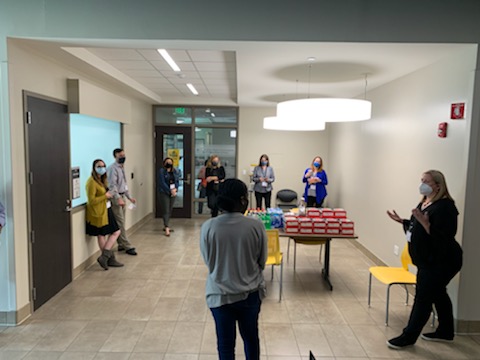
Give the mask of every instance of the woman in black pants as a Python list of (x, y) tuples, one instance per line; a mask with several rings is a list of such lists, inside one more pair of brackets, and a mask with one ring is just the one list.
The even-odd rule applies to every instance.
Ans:
[(218, 155), (212, 155), (209, 159), (207, 163), (206, 170), (205, 174), (207, 183), (206, 191), (208, 206), (211, 210), (211, 216), (215, 218), (218, 214), (218, 208), (216, 199), (218, 194), (219, 184), (224, 181), (225, 177), (225, 171), (223, 166), (221, 166), (220, 161)]
[(421, 339), (429, 341), (452, 341), (454, 337), (454, 325), (452, 305), (446, 287), (452, 278), (460, 271), (462, 264), (462, 249), (455, 239), (458, 211), (448, 191), (444, 176), (441, 172), (434, 170), (429, 170), (422, 175), (420, 187), (421, 201), (413, 211), (410, 220), (403, 219), (394, 211), (386, 211), (390, 218), (402, 224), (407, 238), (410, 254), (413, 262), (418, 268), (415, 300), (412, 309), (409, 321), (400, 336), (386, 341), (389, 348), (400, 349), (414, 344), (420, 335), (423, 327), (427, 323), (434, 304), (438, 317), (439, 325), (435, 332), (422, 334)]

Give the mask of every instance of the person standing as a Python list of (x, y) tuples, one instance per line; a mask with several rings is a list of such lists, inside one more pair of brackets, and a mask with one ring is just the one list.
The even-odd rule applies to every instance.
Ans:
[(5, 209), (2, 203), (0, 201), (0, 233), (5, 226), (5, 222), (6, 218)]
[(235, 358), (236, 323), (244, 342), (246, 360), (258, 360), (260, 356), (260, 349), (258, 331), (258, 320), (262, 300), (265, 296), (265, 285), (263, 274), (268, 253), (267, 235), (262, 223), (255, 219), (243, 216), (248, 204), (248, 195), (247, 186), (241, 181), (237, 179), (228, 179), (220, 185), (217, 198), (218, 206), (224, 212), (219, 216), (208, 220), (201, 226), (200, 245), (201, 254), (208, 269), (206, 288), (206, 301), (214, 319), (216, 328), (218, 356), (220, 360), (230, 360)]
[(121, 231), (121, 233), (117, 240), (118, 246), (118, 251), (123, 251), (124, 249), (128, 255), (137, 255), (136, 249), (132, 245), (128, 239), (125, 228), (126, 206), (126, 201), (127, 199), (135, 205), (136, 201), (130, 194), (128, 187), (124, 168), (124, 164), (126, 159), (124, 149), (118, 148), (113, 151), (113, 155), (116, 161), (108, 167), (109, 189), (113, 196), (112, 201), (112, 208), (115, 219)]
[(218, 207), (216, 203), (216, 199), (220, 183), (224, 181), (225, 177), (225, 171), (223, 166), (221, 166), (220, 161), (218, 155), (212, 155), (209, 159), (207, 163), (206, 170), (206, 178), (207, 184), (206, 191), (208, 206), (211, 210), (211, 216), (215, 218), (218, 214)]
[(387, 344), (390, 348), (399, 349), (415, 344), (430, 316), (434, 304), (438, 317), (438, 326), (435, 332), (425, 333), (421, 335), (422, 340), (433, 341), (452, 341), (454, 337), (454, 323), (452, 305), (446, 287), (450, 281), (461, 269), (463, 253), (462, 249), (455, 239), (457, 224), (458, 211), (453, 200), (448, 191), (444, 175), (438, 170), (429, 170), (422, 175), (419, 190), (422, 197), (420, 203), (412, 211), (412, 215), (409, 220), (401, 218), (395, 211), (386, 211), (389, 217), (402, 225), (408, 242), (408, 248), (413, 264), (417, 266), (416, 294), (408, 323), (400, 336), (388, 340)]
[(306, 185), (305, 184), (304, 198), (307, 204), (307, 207), (314, 207), (318, 208), (322, 207), (324, 200), (327, 195), (326, 186), (328, 183), (327, 175), (323, 167), (323, 161), (320, 156), (316, 156), (313, 160), (311, 166), (304, 171), (303, 181)]
[(180, 174), (178, 170), (173, 167), (173, 158), (168, 157), (163, 160), (163, 167), (159, 169), (157, 185), (158, 183), (158, 192), (161, 212), (164, 224), (164, 231), (166, 236), (170, 236), (171, 229), (169, 227), (169, 222), (173, 209), (179, 186), (179, 182)]
[[(203, 199), (206, 198), (206, 189), (207, 185), (206, 176), (206, 168), (208, 160), (209, 159), (205, 160), (204, 166), (201, 167), (197, 176), (197, 178), (201, 180), (200, 181), (197, 188), (199, 192), (199, 199)], [(198, 205), (198, 213), (201, 214), (203, 213), (203, 208), (204, 204), (201, 200)]]
[(86, 186), (87, 199), (86, 212), (86, 233), (91, 236), (97, 236), (98, 244), (101, 254), (96, 260), (105, 271), (110, 267), (121, 267), (124, 265), (116, 260), (112, 247), (120, 234), (120, 231), (113, 214), (110, 201), (113, 197), (112, 193), (108, 191), (107, 184), (107, 179), (105, 163), (102, 160), (98, 159), (93, 162), (91, 175), (87, 181)]
[(252, 178), (254, 183), (254, 187), (256, 202), (256, 207), (262, 209), (262, 198), (266, 199), (265, 200), (265, 207), (266, 209), (271, 207), (271, 203), (272, 183), (275, 179), (273, 168), (270, 166), (269, 159), (268, 155), (264, 154), (260, 156), (259, 163), (254, 169)]

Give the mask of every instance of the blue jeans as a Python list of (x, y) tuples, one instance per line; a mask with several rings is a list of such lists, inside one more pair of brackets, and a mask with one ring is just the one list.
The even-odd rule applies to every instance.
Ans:
[(217, 342), (217, 347), (220, 360), (235, 360), (236, 324), (237, 320), (240, 333), (244, 342), (244, 350), (247, 360), (258, 360), (260, 357), (260, 350), (258, 330), (258, 317), (260, 312), (261, 302), (258, 291), (249, 294), (247, 299), (234, 303), (225, 305), (215, 308), (210, 309), (214, 318), (216, 326)]

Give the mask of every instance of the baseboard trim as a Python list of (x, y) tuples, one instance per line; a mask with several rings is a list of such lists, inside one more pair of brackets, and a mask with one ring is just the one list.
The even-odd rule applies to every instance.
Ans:
[(127, 236), (130, 236), (137, 232), (143, 225), (149, 221), (154, 218), (154, 216), (153, 212), (152, 212), (148, 214), (143, 218), (136, 223), (127, 230)]
[[(75, 279), (79, 276), (93, 264), (95, 263), (101, 252), (98, 250), (78, 266), (73, 269), (73, 279)], [(153, 219), (153, 212), (148, 214), (127, 230), (127, 236), (131, 236), (141, 229), (141, 227), (150, 220)]]
[(28, 303), (20, 309), (16, 311), (2, 312), (0, 312), (0, 326), (15, 326), (19, 325), (29, 318), (31, 315), (31, 305), (32, 304)]

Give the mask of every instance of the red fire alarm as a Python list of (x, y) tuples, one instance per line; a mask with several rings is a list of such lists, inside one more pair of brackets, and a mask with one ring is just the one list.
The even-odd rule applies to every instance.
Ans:
[(455, 104), (451, 104), (451, 112), (450, 119), (464, 119), (464, 117), (465, 103), (453, 103)]
[(445, 122), (441, 122), (443, 123), (439, 123), (438, 128), (438, 137), (443, 138), (445, 138), (447, 135), (447, 128), (448, 124)]

